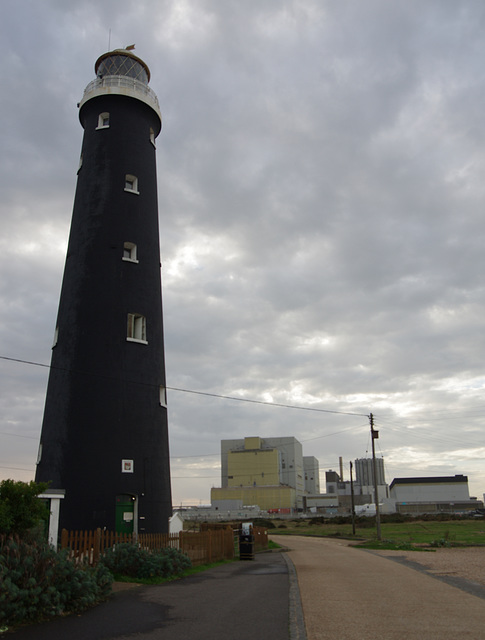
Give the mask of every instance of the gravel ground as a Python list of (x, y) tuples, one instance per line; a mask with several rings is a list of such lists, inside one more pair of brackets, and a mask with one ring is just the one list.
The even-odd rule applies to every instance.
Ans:
[[(435, 552), (381, 551), (357, 549), (346, 540), (271, 535), (272, 540), (288, 547), (288, 555), (296, 569), (308, 640), (407, 640), (414, 639), (439, 640), (474, 639), (484, 638), (483, 621), (485, 586), (474, 581), (470, 572), (466, 572), (467, 578), (457, 575), (440, 575), (432, 573), (431, 563), (444, 560), (445, 564), (439, 568), (443, 572), (452, 572), (455, 565), (448, 559), (458, 557), (460, 570), (470, 562), (472, 566), (485, 559), (484, 549), (440, 549)], [(389, 561), (394, 556), (396, 561)]]
[(485, 547), (470, 547), (466, 548), (438, 548), (435, 552), (427, 551), (398, 551), (384, 550), (376, 551), (377, 554), (384, 556), (393, 556), (404, 557), (408, 560), (421, 564), (431, 573), (441, 576), (448, 576), (464, 578), (468, 579), (485, 586)]

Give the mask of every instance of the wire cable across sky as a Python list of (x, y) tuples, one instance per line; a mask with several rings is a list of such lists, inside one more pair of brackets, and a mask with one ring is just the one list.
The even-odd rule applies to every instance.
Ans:
[[(294, 405), (251, 399), (212, 393), (167, 386), (167, 390), (223, 399), (242, 402), (291, 409), (296, 410), (317, 412), (340, 415), (364, 417), (368, 417), (368, 415), (363, 413), (349, 412)], [(4, 356), (0, 355), (0, 360), (10, 361), (50, 369), (51, 365)], [(87, 375), (99, 376), (101, 374), (95, 374), (91, 372), (75, 372)], [(132, 381), (142, 385), (144, 384), (137, 381)]]

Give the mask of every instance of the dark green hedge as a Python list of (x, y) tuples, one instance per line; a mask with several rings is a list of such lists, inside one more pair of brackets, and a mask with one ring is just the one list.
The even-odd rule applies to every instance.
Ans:
[(106, 567), (101, 565), (94, 569), (86, 566), (79, 566), (70, 561), (64, 552), (56, 552), (47, 545), (41, 544), (29, 544), (17, 538), (10, 537), (0, 540), (0, 628), (47, 618), (61, 614), (81, 611), (105, 599), (111, 591), (112, 577)]
[(116, 546), (105, 551), (101, 559), (100, 563), (112, 573), (118, 575), (136, 578), (167, 577), (178, 575), (191, 566), (191, 561), (186, 555), (174, 548), (167, 548), (156, 551), (150, 551), (139, 548), (137, 544), (117, 544)]

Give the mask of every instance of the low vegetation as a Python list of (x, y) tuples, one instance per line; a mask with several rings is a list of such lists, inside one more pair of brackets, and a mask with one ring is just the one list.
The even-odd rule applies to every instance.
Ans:
[(225, 564), (234, 562), (236, 560), (232, 559), (230, 560), (224, 560), (198, 565), (192, 565), (179, 573), (165, 577), (155, 576), (148, 578), (135, 578), (124, 575), (115, 575), (116, 582), (134, 583), (146, 585), (158, 585), (188, 577)]
[(3, 631), (12, 626), (71, 612), (79, 612), (106, 598), (111, 590), (112, 576), (103, 565), (95, 569), (72, 563), (65, 553), (54, 551), (46, 542), (46, 524), (48, 513), (46, 506), (37, 496), (46, 490), (48, 485), (5, 480), (0, 483), (0, 630)]
[(417, 518), (397, 514), (390, 516), (385, 515), (381, 519), (381, 542), (377, 541), (377, 533), (375, 517), (361, 517), (356, 519), (354, 536), (350, 517), (339, 517), (329, 518), (317, 517), (309, 519), (291, 520), (274, 520), (272, 532), (276, 535), (293, 535), (339, 537), (355, 541), (368, 548), (384, 548), (413, 549), (420, 546), (434, 548), (443, 547), (485, 545), (485, 519), (479, 518), (475, 519), (452, 516), (448, 519), (442, 515), (435, 517), (429, 516)]
[(46, 544), (27, 543), (18, 538), (11, 537), (3, 542), (0, 551), (0, 628), (47, 618), (66, 613), (78, 612), (92, 606), (107, 597), (111, 591), (112, 575), (102, 566), (94, 568), (76, 565), (62, 552), (57, 553)]
[(106, 599), (110, 595), (114, 574), (117, 579), (138, 580), (155, 583), (184, 574), (190, 570), (191, 563), (188, 557), (177, 550), (169, 548), (156, 552), (150, 552), (141, 549), (136, 545), (119, 545), (105, 552), (100, 563), (94, 568), (81, 563), (74, 563), (64, 551), (57, 552), (49, 546), (46, 540), (46, 527), (48, 511), (44, 503), (37, 497), (47, 489), (47, 485), (4, 480), (0, 484), (0, 633), (18, 625), (47, 619), (54, 616), (80, 612)]
[(272, 540), (268, 540), (268, 549), (270, 550), (274, 550), (281, 549), (282, 547), (282, 546)]
[(115, 578), (125, 580), (126, 578), (148, 580), (154, 579), (158, 582), (162, 579), (179, 576), (191, 567), (191, 562), (187, 555), (174, 548), (167, 548), (156, 551), (150, 551), (142, 549), (137, 544), (118, 544), (113, 548), (106, 550), (99, 563), (112, 573)]
[(33, 529), (44, 528), (49, 516), (48, 508), (44, 502), (36, 497), (47, 489), (48, 484), (31, 482), (27, 483), (7, 479), (0, 482), (0, 535), (15, 535), (25, 537), (31, 535)]

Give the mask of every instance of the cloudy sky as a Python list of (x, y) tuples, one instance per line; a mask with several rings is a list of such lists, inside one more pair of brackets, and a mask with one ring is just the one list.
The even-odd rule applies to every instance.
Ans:
[(136, 43), (136, 53), (148, 63), (164, 119), (157, 147), (163, 285), (173, 504), (208, 504), (211, 486), (220, 486), (220, 439), (249, 436), (295, 436), (320, 461), (321, 477), (343, 457), (347, 480), (349, 460), (370, 455), (369, 415), (372, 411), (379, 434), (377, 453), (384, 456), (388, 483), (395, 477), (467, 474), (471, 494), (480, 498), (485, 490), (484, 392), (485, 382), (485, 179), (485, 4), (471, 0), (246, 0), (3, 0), (1, 21), (0, 274), (0, 478), (31, 479), (34, 472), (56, 315), (69, 229), (82, 134), (76, 105), (94, 74), (94, 62), (104, 51)]

